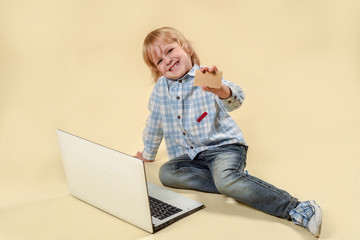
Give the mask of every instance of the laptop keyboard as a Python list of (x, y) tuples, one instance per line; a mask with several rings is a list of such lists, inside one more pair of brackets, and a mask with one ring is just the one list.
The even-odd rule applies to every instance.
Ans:
[(162, 220), (179, 212), (182, 211), (182, 210), (178, 208), (159, 200), (155, 198), (149, 196), (151, 213), (152, 216), (161, 220)]

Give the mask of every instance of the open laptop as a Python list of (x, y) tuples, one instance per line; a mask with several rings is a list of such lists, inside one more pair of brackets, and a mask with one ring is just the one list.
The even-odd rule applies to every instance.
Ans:
[[(57, 136), (61, 152), (66, 177), (69, 189), (71, 195), (123, 220), (147, 231), (152, 233), (204, 207), (202, 203), (196, 201), (164, 188), (147, 182), (143, 161), (136, 158), (76, 136), (58, 129)], [(155, 205), (159, 205), (160, 211)]]

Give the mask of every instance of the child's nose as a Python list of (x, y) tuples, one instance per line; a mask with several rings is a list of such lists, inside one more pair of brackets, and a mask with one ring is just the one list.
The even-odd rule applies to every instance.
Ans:
[(172, 59), (169, 57), (166, 58), (166, 63), (169, 64), (172, 62)]

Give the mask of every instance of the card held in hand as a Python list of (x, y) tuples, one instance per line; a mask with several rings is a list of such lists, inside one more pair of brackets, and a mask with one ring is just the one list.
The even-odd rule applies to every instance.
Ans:
[(205, 85), (211, 88), (218, 88), (218, 90), (221, 86), (222, 74), (223, 73), (219, 71), (215, 72), (204, 72), (204, 73), (199, 70), (196, 70), (195, 75), (195, 79), (193, 85), (202, 87), (201, 86)]

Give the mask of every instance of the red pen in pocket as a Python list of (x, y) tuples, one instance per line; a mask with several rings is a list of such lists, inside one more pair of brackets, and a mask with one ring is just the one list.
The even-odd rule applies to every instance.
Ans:
[(197, 122), (201, 122), (203, 119), (204, 118), (205, 118), (208, 113), (206, 112), (204, 112), (197, 120)]

